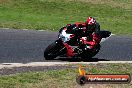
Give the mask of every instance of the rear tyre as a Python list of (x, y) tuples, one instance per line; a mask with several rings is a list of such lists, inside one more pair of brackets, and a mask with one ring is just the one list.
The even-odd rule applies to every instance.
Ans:
[(93, 49), (90, 50), (90, 49), (83, 51), (80, 56), (81, 56), (82, 60), (85, 60), (90, 59), (94, 56), (99, 52), (101, 46), (100, 45), (99, 43), (98, 46), (97, 44), (94, 48), (93, 46)]
[(92, 57), (96, 55), (99, 51), (101, 46), (100, 45), (99, 43), (97, 46), (96, 44), (95, 48), (94, 46), (91, 52), (91, 55)]

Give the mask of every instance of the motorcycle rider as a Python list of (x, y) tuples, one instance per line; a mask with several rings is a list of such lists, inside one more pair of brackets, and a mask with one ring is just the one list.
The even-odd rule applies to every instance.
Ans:
[[(100, 27), (100, 26), (98, 22), (96, 22), (96, 21), (93, 17), (89, 17), (85, 20), (87, 21), (83, 23), (81, 22), (77, 22), (73, 24), (67, 24), (67, 25), (63, 30), (67, 31), (66, 32), (67, 34), (67, 32), (72, 30), (73, 31), (74, 31), (73, 35), (74, 34), (80, 37), (81, 46), (82, 50), (89, 50), (93, 49), (93, 47), (97, 45), (98, 43), (99, 45), (100, 39), (99, 35)], [(63, 43), (67, 50), (67, 56), (74, 56), (73, 52), (74, 52), (70, 46), (66, 43)]]

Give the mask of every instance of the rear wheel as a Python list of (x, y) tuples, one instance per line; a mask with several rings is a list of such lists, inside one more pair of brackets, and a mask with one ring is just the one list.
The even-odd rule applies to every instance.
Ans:
[(99, 51), (101, 46), (100, 45), (99, 43), (97, 46), (96, 44), (95, 48), (94, 46), (91, 52), (91, 55), (92, 57), (96, 55)]
[(45, 50), (44, 52), (44, 56), (46, 60), (50, 60), (55, 58), (62, 53), (61, 49), (65, 48), (62, 46), (60, 46), (54, 42), (55, 43), (50, 44)]
[(82, 52), (80, 56), (81, 56), (82, 60), (89, 59), (90, 59), (98, 53), (100, 49), (100, 44), (99, 44), (94, 47), (92, 48), (94, 49), (89, 49)]

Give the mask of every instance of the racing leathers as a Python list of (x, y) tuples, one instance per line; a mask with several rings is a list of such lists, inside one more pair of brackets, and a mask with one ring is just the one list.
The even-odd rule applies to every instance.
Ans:
[[(93, 49), (93, 47), (97, 45), (98, 43), (99, 45), (100, 40), (99, 35), (100, 27), (99, 23), (96, 23), (95, 28), (94, 30), (88, 30), (87, 25), (86, 23), (78, 22), (77, 22), (73, 24), (68, 24), (60, 30), (63, 31), (67, 34), (73, 34), (73, 35), (69, 37), (73, 38), (71, 37), (77, 37), (75, 38), (79, 40), (76, 42), (79, 42), (82, 49), (83, 50), (89, 50)], [(72, 49), (68, 44), (69, 43), (65, 42), (63, 43), (67, 50), (67, 54), (65, 55), (70, 56), (74, 56), (73, 52), (75, 51), (73, 50)]]

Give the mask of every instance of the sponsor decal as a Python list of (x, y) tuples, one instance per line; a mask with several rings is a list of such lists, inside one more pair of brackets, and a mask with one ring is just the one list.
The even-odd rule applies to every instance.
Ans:
[(81, 85), (85, 84), (86, 83), (106, 83), (111, 84), (109, 83), (113, 84), (117, 84), (120, 83), (118, 84), (122, 83), (126, 84), (131, 82), (131, 78), (130, 74), (87, 74), (85, 70), (84, 71), (84, 67), (80, 66), (79, 65), (79, 69), (77, 70), (79, 70), (79, 74), (76, 79), (77, 83)]

